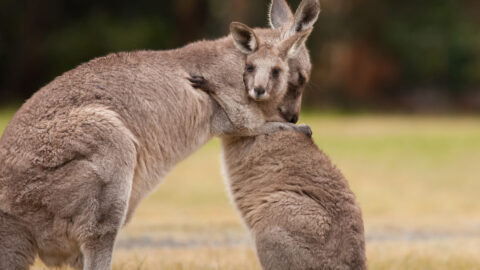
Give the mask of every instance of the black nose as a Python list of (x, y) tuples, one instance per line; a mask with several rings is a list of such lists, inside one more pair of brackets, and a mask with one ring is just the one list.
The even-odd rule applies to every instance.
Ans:
[(290, 118), (289, 122), (292, 123), (296, 124), (298, 121), (298, 115), (294, 115)]
[(258, 87), (254, 88), (254, 91), (257, 96), (260, 96), (265, 94), (265, 89), (262, 87)]

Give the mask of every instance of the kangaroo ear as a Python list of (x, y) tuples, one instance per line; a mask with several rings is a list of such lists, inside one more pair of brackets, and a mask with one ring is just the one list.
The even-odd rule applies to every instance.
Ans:
[(250, 54), (256, 51), (259, 46), (259, 42), (258, 38), (252, 29), (244, 24), (237, 22), (232, 22), (230, 26), (230, 31), (232, 35), (234, 42), (235, 46), (242, 52), (246, 54)]
[(309, 29), (299, 32), (281, 42), (279, 46), (280, 56), (284, 58), (290, 58), (295, 57), (300, 50), (300, 49), (305, 43), (311, 33), (313, 29), (314, 28), (309, 28)]
[(269, 17), (270, 24), (272, 28), (277, 29), (275, 28), (280, 28), (287, 23), (291, 22), (293, 19), (293, 13), (292, 13), (290, 8), (286, 1), (287, 0), (272, 0), (270, 8)]
[(317, 21), (320, 10), (320, 5), (319, 0), (302, 0), (295, 14), (294, 24), (290, 30), (290, 33), (293, 34), (297, 32), (300, 32), (309, 28), (313, 27), (313, 24)]

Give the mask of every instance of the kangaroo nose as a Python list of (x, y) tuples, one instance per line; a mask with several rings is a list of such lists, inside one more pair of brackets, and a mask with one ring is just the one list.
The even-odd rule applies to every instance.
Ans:
[(298, 115), (293, 115), (290, 119), (290, 121), (288, 122), (296, 124), (298, 121)]
[(261, 96), (265, 94), (265, 89), (262, 87), (256, 87), (255, 86), (254, 91), (256, 95), (257, 96)]

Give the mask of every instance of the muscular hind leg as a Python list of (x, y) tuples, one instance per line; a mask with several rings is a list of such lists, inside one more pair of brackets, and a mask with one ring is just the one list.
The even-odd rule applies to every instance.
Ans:
[[(69, 240), (78, 245), (78, 250), (72, 249), (59, 258), (76, 269), (93, 270), (103, 270), (110, 269), (112, 254), (117, 234), (124, 222), (128, 207), (128, 203), (132, 184), (136, 155), (123, 156), (110, 149), (110, 151), (114, 157), (109, 157), (102, 155), (96, 158), (71, 162), (62, 169), (56, 171), (58, 178), (62, 176), (61, 181), (66, 184), (55, 186), (51, 193), (55, 200), (49, 198), (49, 212), (55, 215), (53, 224), (62, 224), (66, 222), (70, 225), (58, 227), (55, 233), (60, 237), (65, 237), (65, 232), (62, 228), (67, 229), (66, 234)], [(47, 237), (40, 245), (41, 250), (45, 249), (57, 256), (62, 255), (56, 244), (52, 246)], [(109, 159), (109, 164), (102, 164), (103, 161), (97, 159)], [(41, 256), (42, 260), (49, 257)], [(122, 157), (122, 161), (115, 160)]]
[(292, 246), (289, 242), (292, 240), (286, 231), (278, 227), (275, 227), (259, 233), (255, 234), (255, 240), (257, 255), (264, 270), (282, 270), (297, 269), (293, 257)]
[(273, 227), (255, 235), (257, 254), (264, 270), (290, 270), (313, 269), (333, 269), (330, 264), (325, 262), (321, 254), (315, 254), (315, 246), (308, 242), (312, 239), (307, 239), (293, 235), (290, 232), (279, 227)]
[[(117, 234), (125, 220), (132, 186), (136, 155), (123, 156), (118, 152), (116, 157), (111, 159), (119, 159), (112, 163), (112, 174), (106, 174), (111, 178), (106, 181), (101, 177), (98, 180), (94, 197), (89, 198), (90, 202), (84, 214), (78, 219), (82, 225), (79, 227), (78, 236), (83, 257), (83, 270), (105, 270), (110, 269), (113, 251)], [(109, 152), (115, 154), (114, 150)]]
[(86, 233), (81, 242), (80, 248), (83, 255), (83, 270), (97, 270), (110, 269), (113, 251), (117, 234), (124, 222), (128, 206), (128, 194), (121, 190), (119, 190), (117, 185), (113, 184), (105, 187), (104, 188), (102, 197), (107, 205), (103, 209), (102, 214), (94, 223), (95, 229)]
[(84, 270), (110, 269), (111, 265), (113, 250), (117, 233), (115, 232), (102, 235), (98, 238), (89, 240), (85, 243), (81, 247), (84, 258)]
[(28, 230), (22, 223), (12, 216), (11, 216), (0, 211), (0, 269), (5, 270), (24, 270), (29, 269), (29, 267), (34, 261), (37, 252), (34, 238)]
[[(64, 151), (71, 151), (75, 150), (81, 154), (74, 153), (73, 159), (58, 166), (48, 176), (48, 182), (52, 183), (41, 200), (48, 202), (48, 213), (55, 213), (55, 220), (68, 221), (67, 232), (67, 237), (77, 244), (81, 254), (72, 254), (64, 261), (78, 269), (81, 267), (85, 270), (105, 270), (110, 269), (112, 254), (117, 234), (124, 222), (129, 202), (137, 156), (136, 149), (136, 140), (132, 133), (126, 128), (115, 113), (103, 107), (90, 107), (79, 109), (73, 113), (77, 121), (71, 130), (65, 145), (71, 145)], [(52, 134), (53, 139), (64, 140), (60, 135)], [(71, 138), (79, 138), (73, 142)]]

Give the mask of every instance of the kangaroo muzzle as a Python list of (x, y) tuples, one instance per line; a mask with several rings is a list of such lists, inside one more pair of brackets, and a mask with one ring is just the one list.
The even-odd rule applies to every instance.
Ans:
[(249, 91), (249, 96), (253, 99), (257, 101), (265, 100), (268, 99), (269, 95), (267, 93), (265, 88), (263, 87), (255, 87)]

